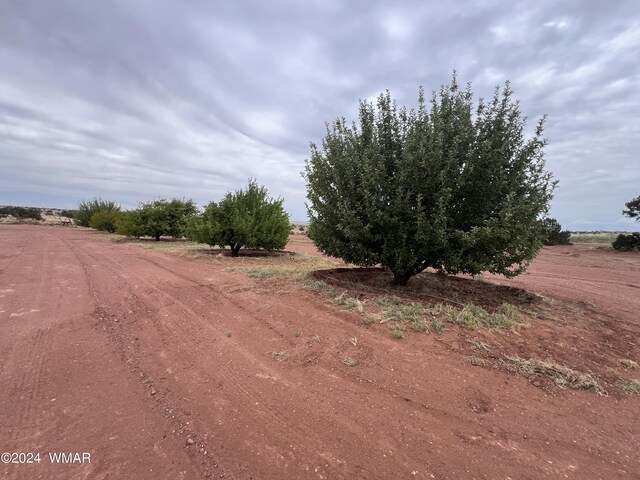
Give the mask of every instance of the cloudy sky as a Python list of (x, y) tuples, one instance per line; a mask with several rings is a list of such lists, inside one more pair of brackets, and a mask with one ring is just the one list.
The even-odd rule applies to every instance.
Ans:
[(471, 80), (476, 96), (490, 96), (494, 85), (509, 78), (531, 126), (544, 113), (549, 115), (546, 132), (548, 139), (547, 166), (560, 182), (552, 206), (552, 215), (571, 230), (612, 229), (640, 230), (640, 224), (621, 218), (623, 203), (640, 194), (640, 5), (637, 0), (524, 2), (480, 0), (468, 2), (414, 1), (267, 1), (107, 0), (97, 1), (2, 0), (0, 10), (0, 204), (74, 207), (80, 199), (101, 195), (129, 207), (153, 198), (186, 195), (202, 205), (244, 185), (253, 176), (275, 196), (282, 196), (293, 219), (305, 220), (305, 184), (300, 176), (311, 142), (321, 142), (325, 122), (340, 116), (354, 119), (359, 99), (371, 98), (388, 88), (401, 105), (415, 106), (419, 84), (429, 91), (448, 81), (454, 68), (463, 84)]

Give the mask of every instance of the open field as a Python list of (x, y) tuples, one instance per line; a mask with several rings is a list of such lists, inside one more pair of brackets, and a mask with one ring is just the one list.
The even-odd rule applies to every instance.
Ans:
[(348, 479), (639, 478), (640, 389), (640, 254), (598, 250), (587, 244), (545, 248), (526, 274), (510, 281), (488, 275), (481, 279), (445, 278), (428, 272), (411, 280), (407, 289), (389, 289), (387, 273), (377, 269), (351, 269), (336, 260), (320, 257), (305, 235), (293, 235), (285, 253), (269, 255), (241, 251), (241, 257), (233, 260), (222, 251), (186, 242), (132, 242), (84, 229), (5, 224), (0, 227), (0, 380), (0, 452), (91, 452), (91, 464), (51, 465), (48, 458), (36, 465), (0, 464), (1, 479), (131, 478)]

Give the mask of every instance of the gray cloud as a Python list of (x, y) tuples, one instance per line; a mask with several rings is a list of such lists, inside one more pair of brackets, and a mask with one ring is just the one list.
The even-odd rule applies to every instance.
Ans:
[(300, 176), (310, 141), (321, 141), (325, 122), (340, 116), (354, 119), (359, 98), (372, 98), (388, 87), (401, 104), (414, 105), (419, 84), (430, 90), (448, 81), (455, 68), (461, 81), (472, 81), (477, 96), (490, 96), (494, 85), (509, 79), (531, 123), (547, 112), (548, 166), (560, 181), (551, 212), (569, 229), (637, 229), (638, 225), (620, 218), (623, 203), (640, 194), (637, 152), (640, 135), (640, 67), (636, 59), (640, 46), (640, 15), (635, 1), (578, 1), (525, 3), (501, 1), (456, 2), (446, 6), (441, 2), (300, 2), (110, 1), (94, 2), (59, 0), (55, 2), (9, 0), (0, 4), (0, 100), (0, 202), (73, 207), (79, 199), (101, 194), (130, 206), (153, 197), (188, 196), (203, 204), (243, 185), (254, 176), (275, 195), (283, 196), (293, 218), (304, 219), (305, 187)]

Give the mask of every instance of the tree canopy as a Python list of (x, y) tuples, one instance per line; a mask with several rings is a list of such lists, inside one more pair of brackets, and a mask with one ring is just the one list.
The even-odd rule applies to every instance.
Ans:
[(185, 227), (189, 218), (199, 212), (193, 201), (174, 198), (170, 200), (162, 199), (140, 204), (136, 211), (126, 212), (117, 223), (117, 232), (123, 235), (140, 237), (141, 236), (151, 236), (158, 242), (161, 236), (171, 236), (175, 238), (181, 238), (184, 234)]
[(120, 211), (121, 209), (119, 205), (114, 201), (102, 199), (101, 197), (96, 197), (92, 199), (80, 201), (75, 216), (76, 223), (80, 226), (88, 227), (94, 214), (95, 214), (101, 211)]
[(626, 209), (622, 213), (626, 216), (630, 218), (635, 218), (636, 222), (640, 222), (640, 196), (639, 196), (625, 203)]
[(470, 85), (461, 90), (454, 73), (452, 81), (428, 100), (420, 88), (417, 109), (398, 108), (388, 91), (379, 96), (376, 103), (360, 101), (359, 123), (348, 124), (343, 117), (328, 125), (321, 147), (311, 144), (311, 154), (304, 171), (308, 192), (309, 236), (324, 253), (361, 266), (382, 265), (394, 273), (394, 283), (404, 285), (410, 277), (431, 266), (442, 273), (466, 273), (474, 275), (486, 271), (512, 277), (522, 272), (541, 247), (544, 239), (540, 216), (546, 213), (555, 183), (544, 167), (543, 116), (529, 139), (524, 132), (526, 123), (508, 82), (496, 89), (492, 99), (474, 104)]
[(203, 214), (192, 219), (187, 230), (187, 237), (198, 242), (221, 247), (229, 246), (233, 256), (238, 256), (239, 252), (242, 247), (254, 249), (282, 249), (286, 245), (290, 229), (289, 217), (283, 207), (283, 199), (269, 199), (267, 188), (258, 185), (254, 180), (250, 180), (247, 188), (239, 190), (234, 193), (228, 192), (220, 202), (212, 202), (207, 205)]

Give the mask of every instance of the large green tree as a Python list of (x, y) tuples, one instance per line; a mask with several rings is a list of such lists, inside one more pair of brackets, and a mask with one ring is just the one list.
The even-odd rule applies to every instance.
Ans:
[(239, 190), (234, 193), (228, 192), (220, 202), (211, 202), (205, 209), (203, 214), (192, 219), (187, 230), (187, 237), (198, 242), (221, 247), (229, 246), (233, 256), (238, 256), (239, 252), (242, 247), (254, 249), (262, 248), (268, 250), (285, 248), (290, 230), (289, 215), (284, 211), (282, 198), (273, 199), (269, 197), (267, 189), (262, 186), (258, 186), (255, 180), (250, 180), (247, 188)]
[(427, 99), (420, 88), (417, 109), (398, 108), (388, 92), (380, 95), (375, 103), (360, 101), (359, 123), (348, 124), (343, 117), (328, 125), (321, 147), (311, 144), (311, 155), (304, 172), (308, 193), (309, 235), (322, 252), (361, 266), (382, 265), (394, 273), (394, 284), (405, 285), (410, 277), (431, 266), (442, 273), (468, 273), (474, 275), (486, 271), (512, 277), (522, 272), (541, 247), (544, 236), (539, 218), (547, 211), (555, 183), (544, 167), (543, 151), (546, 141), (543, 137), (543, 117), (531, 137), (524, 135), (525, 122), (508, 82), (497, 88), (492, 99), (474, 104), (470, 85), (461, 90), (454, 74), (452, 82)]
[(197, 214), (198, 209), (193, 201), (174, 198), (170, 200), (162, 199), (140, 204), (136, 210), (125, 213), (117, 223), (117, 232), (123, 235), (139, 237), (144, 236), (151, 236), (158, 242), (161, 236), (171, 236), (178, 239), (182, 237), (189, 218)]

